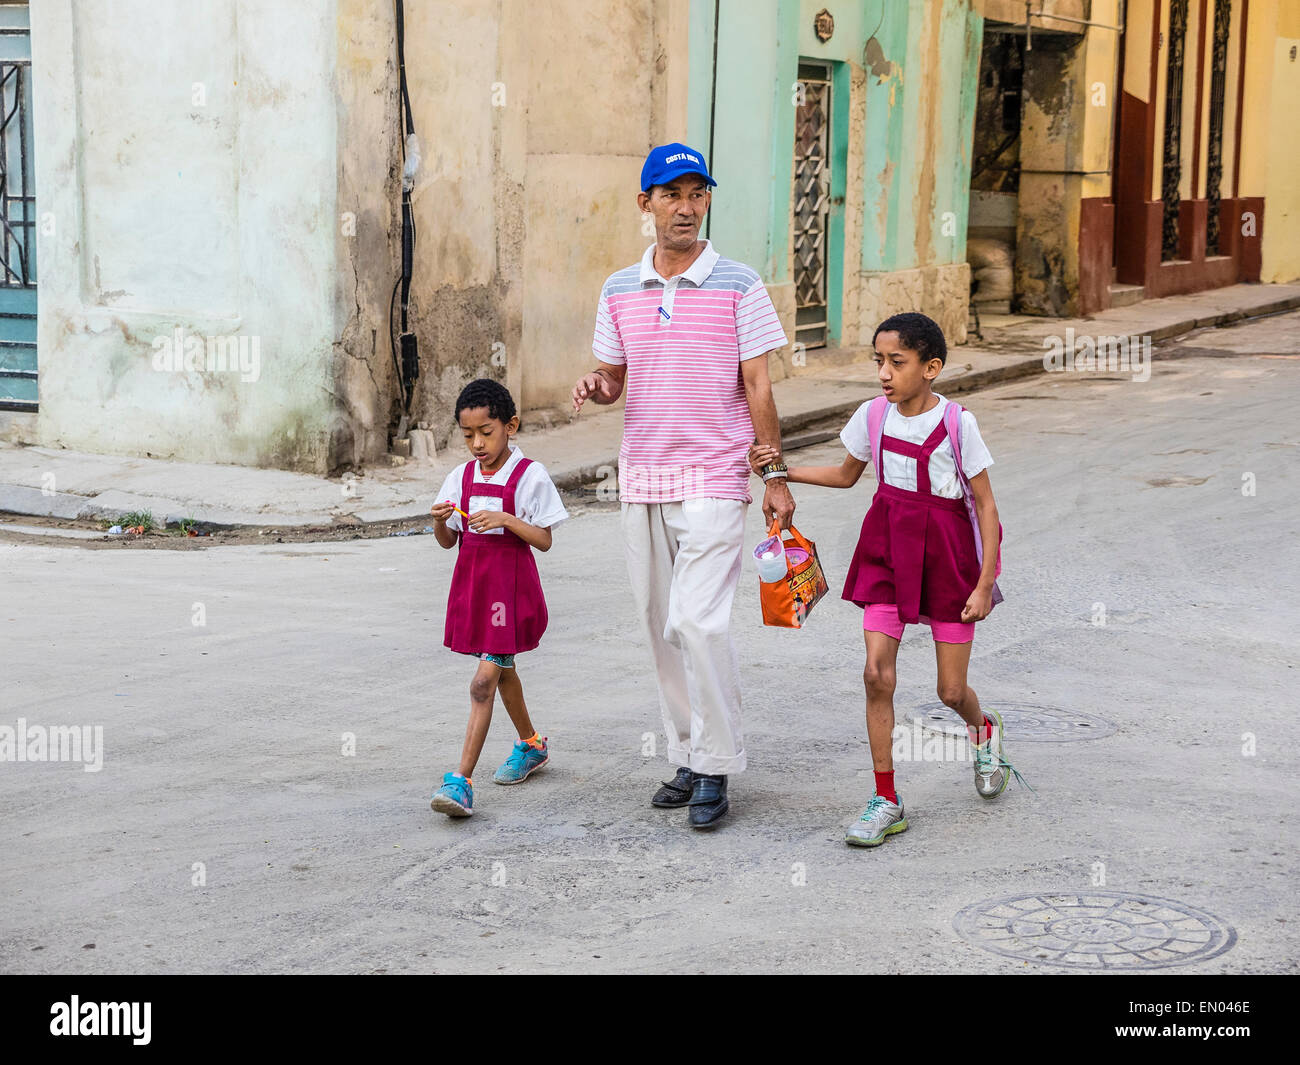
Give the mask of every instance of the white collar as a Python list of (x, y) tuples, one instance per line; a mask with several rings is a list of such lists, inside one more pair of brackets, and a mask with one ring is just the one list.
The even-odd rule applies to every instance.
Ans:
[(484, 475), (479, 462), (476, 458), (471, 458), (475, 479), (484, 483), (494, 482), (498, 478), (503, 476), (507, 478), (513, 472), (514, 468), (524, 457), (522, 452), (517, 444), (510, 442), (508, 448), (510, 453), (505, 463), (491, 475)]
[[(720, 256), (713, 248), (710, 241), (706, 239), (704, 249), (687, 270), (677, 276), (690, 281), (697, 287), (701, 286), (711, 274)], [(643, 255), (640, 266), (640, 283), (655, 282), (664, 283), (665, 279), (658, 273), (654, 266), (654, 255), (657, 245), (653, 244), (648, 247)]]

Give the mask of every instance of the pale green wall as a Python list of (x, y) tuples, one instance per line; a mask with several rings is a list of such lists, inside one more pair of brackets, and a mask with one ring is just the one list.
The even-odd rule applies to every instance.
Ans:
[(709, 140), (715, 5), (714, 0), (692, 0), (690, 7), (689, 36), (689, 87), (687, 133), (687, 143), (707, 153)]
[[(787, 103), (798, 60), (791, 35), (794, 20), (776, 0), (720, 0), (716, 119), (710, 170), (716, 181), (708, 235), (720, 253), (756, 268), (769, 284), (789, 279), (785, 239), (772, 222), (782, 210), (788, 215), (792, 159), (790, 150), (778, 152), (777, 144), (793, 145), (793, 112)], [(714, 1), (696, 0), (691, 11), (689, 134), (692, 146), (709, 152), (709, 100), (712, 80)], [(778, 247), (773, 248), (773, 232), (777, 232)]]
[[(800, 57), (832, 61), (835, 93), (832, 195), (842, 195), (848, 131), (848, 63), (867, 67), (863, 155), (863, 224), (859, 263), (863, 273), (885, 272), (964, 261), (972, 127), (982, 25), (969, 0), (869, 0), (835, 9), (835, 32), (829, 42), (818, 42), (812, 25), (825, 0), (720, 0), (714, 174), (718, 181), (710, 233), (722, 253), (754, 265), (769, 283), (789, 280), (788, 250), (794, 116), (791, 93)], [(690, 138), (707, 152), (715, 6), (713, 0), (694, 0), (691, 11)], [(843, 263), (843, 217), (832, 217), (831, 262)], [(843, 279), (837, 269), (831, 276), (832, 334), (836, 333)], [(867, 57), (867, 42), (874, 34), (884, 61)]]

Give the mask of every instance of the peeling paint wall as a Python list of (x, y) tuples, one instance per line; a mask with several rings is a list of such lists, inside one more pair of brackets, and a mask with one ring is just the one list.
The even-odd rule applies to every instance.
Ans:
[[(1082, 16), (1103, 24), (1089, 27), (1060, 23), (1061, 32), (1039, 31), (1036, 19), (1033, 46), (1024, 56), (1020, 161), (1022, 166), (1018, 203), (1014, 309), (1024, 313), (1071, 317), (1087, 310), (1080, 291), (1084, 276), (1082, 225), (1084, 200), (1095, 201), (1111, 194), (1111, 156), (1118, 92), (1119, 35), (1107, 27), (1118, 24), (1119, 0), (1095, 0)], [(1106, 297), (1111, 257), (1109, 242), (1087, 250), (1094, 257), (1089, 267), (1090, 303)]]
[(983, 23), (966, 0), (925, 3), (912, 0), (881, 7), (874, 36), (864, 44), (863, 56), (873, 74), (867, 78), (864, 200), (867, 207), (861, 258), (862, 286), (857, 341), (867, 345), (880, 319), (903, 310), (920, 310), (937, 319), (951, 343), (965, 342), (970, 273), (965, 254), (976, 87)]
[(472, 0), (407, 5), (407, 71), (416, 128), (424, 148), (424, 166), (413, 196), (418, 236), (411, 302), (413, 327), (421, 343), (422, 375), (414, 404), (420, 418), (430, 421), (440, 442), (452, 436), (454, 400), (465, 382), (482, 375), (505, 381), (524, 411), (562, 408), (575, 380), (592, 365), (590, 345), (599, 288), (607, 275), (636, 261), (650, 242), (636, 203), (640, 168), (651, 145), (686, 137), (688, 7), (680, 0), (619, 0), (604, 7), (598, 19), (578, 0), (537, 5), (514, 0), (487, 6)]
[(1021, 162), (1013, 309), (1025, 313), (1060, 316), (1077, 314), (1078, 276), (1078, 204), (1082, 187), (1082, 132), (1086, 118), (1085, 54), (1078, 34), (1035, 34), (1033, 49), (1025, 53), (1022, 105)]
[(364, 0), (338, 0), (337, 41), (338, 214), (334, 221), (334, 337), (332, 371), (336, 405), (331, 420), (329, 444), (330, 470), (359, 466), (383, 457), (388, 449), (388, 433), (400, 416), (400, 389), (389, 337), (389, 304), (401, 259), (401, 157), (395, 17), (391, 5), (376, 5)]
[[(32, 7), (38, 190), (57, 227), (41, 240), (40, 413), (4, 421), (6, 437), (74, 448), (326, 472), (382, 458), (400, 412), (399, 386), (389, 339), (389, 299), (400, 270), (400, 135), (393, 5), (344, 0), (308, 5), (218, 0), (161, 6), (148, 0), (93, 5), (54, 0)], [(411, 405), (412, 419), (431, 421), (442, 443), (452, 434), (451, 407), (464, 382), (479, 375), (503, 379), (524, 409), (561, 407), (576, 377), (588, 367), (596, 301), (604, 276), (638, 259), (648, 242), (635, 201), (641, 162), (651, 145), (686, 136), (690, 7), (685, 0), (616, 0), (593, 19), (588, 4), (442, 1), (406, 4), (406, 63), (422, 165), (413, 197), (417, 231), (410, 325), (420, 344), (421, 374)], [(261, 357), (255, 381), (228, 373), (155, 370), (155, 338), (255, 337)]]
[[(50, 0), (31, 6), (37, 190), (55, 228), (40, 239), (38, 442), (47, 446), (311, 470), (327, 468), (333, 409), (334, 255), (337, 155), (333, 83), (336, 43), (335, 2), (303, 6), (245, 2), (162, 5), (146, 0), (100, 5)], [(246, 345), (243, 371), (157, 369), (169, 343), (187, 338), (235, 338)]]

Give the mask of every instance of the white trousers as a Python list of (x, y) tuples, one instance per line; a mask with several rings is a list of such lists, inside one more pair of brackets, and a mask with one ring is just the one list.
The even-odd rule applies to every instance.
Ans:
[(624, 541), (634, 599), (644, 623), (656, 671), (670, 762), (698, 773), (731, 775), (746, 768), (741, 722), (741, 699), (737, 655), (730, 637), (730, 617), (741, 568), (746, 503), (740, 499), (698, 498), (659, 504), (623, 503), (622, 510)]

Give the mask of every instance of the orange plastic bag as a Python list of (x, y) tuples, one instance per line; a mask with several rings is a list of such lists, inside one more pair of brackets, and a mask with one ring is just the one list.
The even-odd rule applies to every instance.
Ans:
[[(787, 564), (787, 573), (785, 578), (772, 582), (763, 582), (760, 578), (760, 597), (764, 624), (771, 626), (800, 628), (816, 603), (828, 593), (828, 585), (816, 554), (815, 543), (804, 538), (792, 524), (788, 530), (789, 538), (783, 540)], [(774, 521), (769, 531), (769, 536), (779, 535), (779, 523)], [(806, 557), (791, 557), (791, 552), (802, 551)]]

